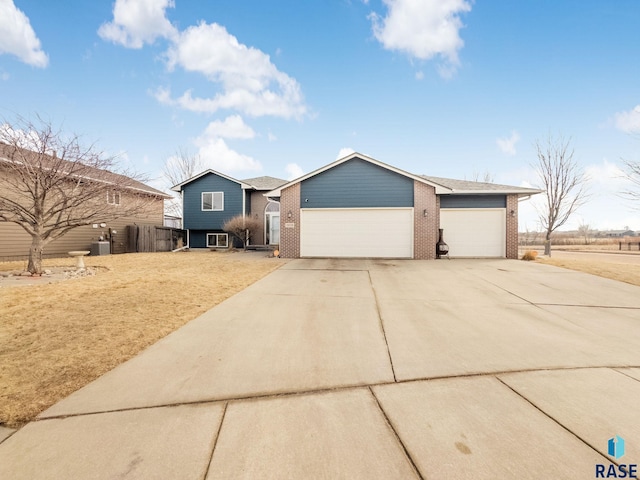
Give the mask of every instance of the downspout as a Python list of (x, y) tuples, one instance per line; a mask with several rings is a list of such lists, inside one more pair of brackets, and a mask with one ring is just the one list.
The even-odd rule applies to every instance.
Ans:
[[(185, 210), (184, 206), (184, 191), (181, 187), (180, 193), (181, 197), (181, 208), (182, 212), (181, 225), (182, 229), (184, 229), (184, 220), (185, 216), (184, 211)], [(190, 233), (188, 229), (187, 228), (186, 247), (190, 249)]]
[(242, 188), (242, 219), (243, 227), (245, 230), (244, 235), (245, 233), (245, 239), (244, 243), (245, 247), (245, 249), (248, 243), (246, 228), (245, 229), (246, 208), (246, 189)]

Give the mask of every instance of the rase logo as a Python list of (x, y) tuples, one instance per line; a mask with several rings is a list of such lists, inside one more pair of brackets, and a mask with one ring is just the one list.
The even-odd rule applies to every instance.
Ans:
[(608, 440), (608, 454), (616, 459), (621, 458), (625, 453), (625, 444), (624, 439), (616, 435), (616, 436)]
[[(596, 464), (596, 478), (624, 478), (637, 479), (637, 472), (638, 468), (637, 464), (621, 464), (617, 465), (613, 464), (606, 466), (603, 464)], [(617, 435), (608, 440), (607, 450), (608, 455), (617, 460), (625, 455), (625, 442), (623, 438)]]

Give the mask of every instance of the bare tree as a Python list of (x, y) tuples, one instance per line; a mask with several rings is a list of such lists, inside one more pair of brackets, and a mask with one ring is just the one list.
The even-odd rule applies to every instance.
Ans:
[(625, 197), (633, 202), (633, 208), (640, 209), (640, 192), (640, 161), (622, 160), (625, 166), (624, 171), (624, 176), (634, 185), (622, 193)]
[(592, 231), (589, 224), (585, 224), (584, 222), (579, 225), (578, 229), (578, 233), (584, 240), (584, 244), (587, 245), (592, 242), (591, 241)]
[[(174, 154), (167, 159), (163, 168), (163, 177), (170, 186), (174, 186), (187, 180), (204, 170), (204, 163), (199, 155), (190, 153), (185, 147), (179, 147)], [(182, 198), (173, 192), (174, 198), (166, 203), (166, 210), (168, 214), (178, 217), (182, 217)]]
[(588, 197), (586, 176), (574, 158), (574, 149), (570, 147), (570, 140), (560, 136), (556, 139), (549, 135), (545, 141), (536, 140), (534, 145), (537, 153), (537, 162), (531, 165), (536, 171), (542, 188), (545, 194), (543, 204), (538, 210), (539, 221), (545, 233), (544, 251), (545, 255), (551, 255), (551, 235), (556, 229), (565, 224), (576, 210), (585, 203)]
[(75, 228), (89, 224), (106, 222), (147, 212), (152, 202), (157, 199), (159, 193), (140, 183), (141, 177), (128, 172), (113, 173), (117, 163), (114, 158), (105, 156), (92, 145), (84, 147), (76, 135), (67, 137), (49, 123), (38, 119), (37, 124), (21, 118), (12, 124), (5, 122), (0, 128), (0, 222), (12, 222), (18, 224), (31, 236), (28, 269), (32, 274), (40, 274), (42, 270), (42, 257), (45, 246)]
[(231, 234), (242, 242), (243, 248), (245, 248), (251, 237), (252, 233), (258, 231), (262, 225), (258, 219), (253, 217), (240, 214), (233, 217), (228, 220), (223, 224), (222, 229)]
[(494, 182), (494, 175), (488, 170), (484, 170), (486, 171), (482, 174), (481, 175), (479, 171), (474, 170), (471, 180), (475, 182), (492, 183)]

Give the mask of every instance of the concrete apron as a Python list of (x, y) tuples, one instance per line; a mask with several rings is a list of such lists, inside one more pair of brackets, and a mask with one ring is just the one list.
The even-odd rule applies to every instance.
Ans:
[[(595, 464), (640, 463), (640, 417), (636, 405), (640, 392), (640, 288), (547, 266), (511, 261), (444, 261), (298, 260), (288, 264), (44, 412), (41, 417), (0, 444), (0, 478), (541, 478), (594, 478)], [(607, 440), (617, 434), (626, 439), (626, 457), (616, 460), (607, 455)]]

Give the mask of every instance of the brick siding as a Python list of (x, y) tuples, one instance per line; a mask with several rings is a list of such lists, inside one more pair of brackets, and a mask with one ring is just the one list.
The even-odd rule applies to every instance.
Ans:
[[(287, 188), (282, 190), (280, 201), (280, 220), (281, 224), (280, 235), (280, 256), (284, 258), (300, 258), (300, 183), (297, 183)], [(295, 225), (293, 228), (286, 228), (286, 223)], [(292, 215), (290, 219), (288, 215), (290, 211)]]
[(435, 247), (437, 240), (437, 231), (439, 223), (439, 215), (438, 200), (433, 187), (414, 180), (414, 251), (413, 258), (425, 260), (435, 258)]
[[(506, 209), (506, 258), (511, 259), (518, 259), (518, 195), (512, 194), (507, 196)], [(514, 216), (510, 215), (512, 210), (514, 212)]]

